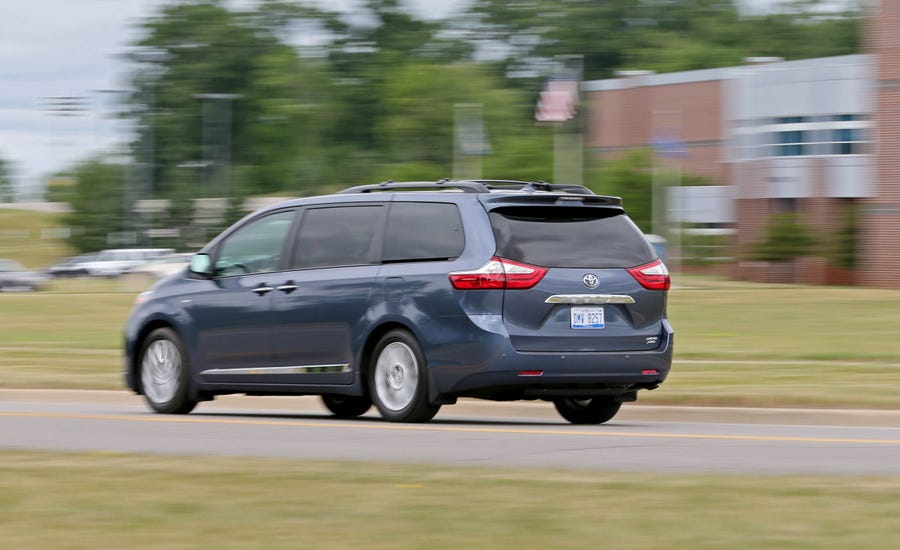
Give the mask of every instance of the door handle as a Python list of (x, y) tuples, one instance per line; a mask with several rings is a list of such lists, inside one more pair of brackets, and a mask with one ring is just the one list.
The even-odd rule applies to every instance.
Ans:
[(252, 289), (252, 292), (256, 293), (259, 295), (263, 295), (275, 289), (266, 285), (263, 283), (259, 285), (259, 286)]
[(277, 287), (277, 290), (281, 291), (285, 293), (289, 294), (299, 288), (291, 279), (283, 284)]

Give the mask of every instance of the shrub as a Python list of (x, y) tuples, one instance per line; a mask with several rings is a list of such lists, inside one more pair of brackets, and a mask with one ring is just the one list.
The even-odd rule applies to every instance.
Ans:
[(788, 212), (772, 215), (767, 226), (765, 238), (752, 247), (751, 258), (758, 261), (779, 262), (787, 261), (800, 256), (806, 256), (815, 254), (816, 242), (808, 226), (801, 222), (798, 214), (793, 212)]

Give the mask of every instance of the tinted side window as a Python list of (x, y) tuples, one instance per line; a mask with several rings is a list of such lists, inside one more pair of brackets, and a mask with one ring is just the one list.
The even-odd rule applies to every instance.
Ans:
[(391, 205), (386, 228), (383, 258), (385, 262), (410, 261), (436, 259), (451, 259), (460, 255), (464, 247), (464, 237), (461, 219), (456, 205), (448, 203), (407, 203), (399, 202)]
[(292, 257), (292, 268), (311, 268), (362, 265), (372, 263), (372, 245), (376, 234), (379, 230), (384, 208), (377, 205), (314, 208), (308, 210), (304, 213)]
[(274, 271), (278, 269), (283, 245), (294, 218), (294, 211), (285, 211), (259, 218), (239, 228), (225, 239), (220, 247), (215, 267), (217, 276), (229, 276)]
[(638, 228), (622, 211), (608, 208), (574, 207), (508, 207), (495, 209), (489, 215), (497, 244), (497, 252), (501, 257), (547, 267), (594, 268), (611, 268), (632, 267), (650, 262), (657, 256), (654, 250)]

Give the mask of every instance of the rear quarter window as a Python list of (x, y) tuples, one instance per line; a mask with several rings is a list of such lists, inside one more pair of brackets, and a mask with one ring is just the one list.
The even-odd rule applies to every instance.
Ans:
[(385, 234), (383, 258), (385, 262), (444, 260), (455, 258), (461, 254), (465, 244), (461, 220), (457, 205), (450, 203), (396, 202), (391, 204)]
[(503, 207), (492, 210), (489, 215), (497, 245), (497, 254), (505, 258), (545, 267), (594, 268), (617, 268), (632, 267), (653, 261), (657, 255), (638, 227), (620, 210), (611, 208), (558, 206), (518, 207)]

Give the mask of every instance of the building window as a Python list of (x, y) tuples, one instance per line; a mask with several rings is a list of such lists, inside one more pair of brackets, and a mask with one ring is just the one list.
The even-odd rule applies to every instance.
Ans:
[(855, 154), (859, 154), (863, 153), (864, 139), (863, 130), (859, 128), (840, 128), (832, 131), (832, 154), (842, 155)]
[(807, 149), (805, 145), (807, 142), (807, 132), (802, 130), (789, 130), (791, 131), (776, 132), (774, 141), (775, 145), (775, 156), (799, 156), (807, 154)]
[(854, 113), (840, 113), (836, 114), (815, 116), (787, 116), (771, 118), (761, 118), (754, 121), (744, 121), (734, 129), (735, 157), (738, 161), (769, 157), (823, 156), (836, 155), (853, 155), (864, 154), (867, 149), (868, 128), (872, 125), (867, 115)]
[(790, 117), (778, 117), (776, 120), (776, 124), (798, 124), (807, 122), (807, 117), (797, 116)]

